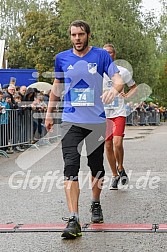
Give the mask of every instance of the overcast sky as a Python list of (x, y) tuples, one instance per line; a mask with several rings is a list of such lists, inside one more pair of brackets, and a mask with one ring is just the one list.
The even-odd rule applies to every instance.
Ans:
[(145, 12), (146, 10), (146, 12), (152, 10), (154, 11), (157, 16), (158, 16), (161, 11), (161, 2), (160, 4), (159, 0), (142, 0), (143, 3), (142, 4), (144, 7), (143, 11)]

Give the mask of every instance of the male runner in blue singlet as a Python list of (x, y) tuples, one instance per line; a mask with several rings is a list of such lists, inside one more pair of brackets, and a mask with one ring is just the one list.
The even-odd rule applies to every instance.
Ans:
[[(91, 210), (92, 214), (91, 219), (91, 223), (103, 223), (103, 216), (100, 201), (100, 195), (102, 187), (103, 179), (105, 173), (103, 163), (103, 159), (105, 136), (106, 121), (104, 109), (104, 104), (111, 102), (118, 93), (122, 91), (123, 83), (118, 70), (112, 59), (106, 51), (102, 49), (88, 45), (90, 34), (90, 28), (88, 24), (81, 20), (76, 20), (70, 24), (69, 31), (73, 48), (59, 53), (56, 57), (55, 64), (55, 78), (52, 91), (50, 97), (45, 123), (47, 130), (51, 130), (53, 123), (52, 113), (55, 106), (56, 102), (60, 100), (62, 89), (62, 82), (64, 87), (64, 107), (62, 117), (62, 148), (64, 163), (64, 175), (65, 179), (64, 184), (68, 207), (70, 214), (67, 226), (63, 231), (62, 237), (70, 239), (82, 236), (81, 229), (79, 222), (78, 209), (79, 191), (78, 174), (80, 167), (80, 160), (83, 141), (85, 140), (87, 154), (88, 164), (90, 168), (92, 177), (92, 201)], [(111, 92), (110, 90), (103, 93), (103, 74), (106, 73), (112, 80), (115, 88)]]

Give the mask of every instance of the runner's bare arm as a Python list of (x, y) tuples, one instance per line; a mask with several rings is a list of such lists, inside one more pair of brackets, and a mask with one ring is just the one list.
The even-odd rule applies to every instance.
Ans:
[(45, 122), (46, 130), (49, 131), (52, 129), (53, 125), (53, 112), (57, 105), (57, 104), (60, 100), (61, 95), (62, 91), (62, 85), (60, 81), (61, 80), (55, 79), (54, 81), (50, 95), (48, 106), (47, 112), (46, 115)]
[(109, 90), (105, 91), (101, 97), (102, 98), (102, 102), (105, 104), (108, 104), (112, 102), (114, 98), (117, 94), (121, 93), (121, 90), (122, 92), (124, 86), (123, 81), (119, 73), (115, 73), (112, 77), (111, 79), (112, 79), (113, 84), (112, 86), (113, 88)]
[(134, 85), (130, 87), (128, 92), (127, 93), (121, 92), (121, 96), (125, 98), (129, 98), (133, 96), (135, 93), (136, 95), (137, 90), (137, 86), (134, 82)]

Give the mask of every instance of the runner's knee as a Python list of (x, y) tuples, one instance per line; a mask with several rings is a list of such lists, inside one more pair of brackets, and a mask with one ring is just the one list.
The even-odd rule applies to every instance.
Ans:
[(104, 168), (100, 169), (102, 170), (98, 170), (91, 168), (90, 168), (91, 170), (91, 174), (92, 176), (98, 178), (96, 179), (101, 179), (103, 176), (104, 178), (105, 172)]
[(64, 170), (64, 174), (65, 180), (75, 181), (79, 181), (78, 180), (79, 167), (77, 166), (73, 166), (69, 165), (65, 167)]

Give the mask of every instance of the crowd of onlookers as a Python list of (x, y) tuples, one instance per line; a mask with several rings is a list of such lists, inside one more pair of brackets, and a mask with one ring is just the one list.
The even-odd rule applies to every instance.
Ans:
[(147, 103), (143, 101), (142, 102), (133, 104), (133, 102), (130, 102), (125, 105), (127, 113), (127, 117), (129, 114), (129, 118), (132, 113), (133, 113), (134, 126), (135, 125), (145, 125), (149, 124), (148, 118), (154, 118), (154, 122), (153, 119), (151, 122), (155, 124), (159, 124), (161, 120), (165, 122), (167, 119), (167, 108), (162, 106), (160, 107), (156, 104), (152, 102)]
[(162, 106), (159, 108), (160, 118), (161, 121), (162, 119), (165, 123), (167, 120), (167, 108)]
[[(19, 87), (12, 84), (8, 85), (4, 85), (0, 92), (0, 146), (3, 146), (3, 148), (0, 148), (8, 153), (13, 153), (14, 150), (19, 151), (24, 151), (23, 145), (18, 142), (17, 146), (16, 141), (12, 142), (15, 143), (9, 149), (8, 143), (11, 142), (9, 131), (11, 132), (11, 128), (14, 127), (13, 122), (11, 122), (11, 118), (16, 121), (20, 115), (20, 117), (27, 110), (38, 113), (42, 113), (46, 112), (49, 99), (50, 90), (43, 92), (39, 91), (37, 88), (33, 88), (24, 86)], [(35, 141), (35, 134), (38, 138), (42, 137), (46, 133), (43, 124), (43, 117), (39, 118), (33, 118), (33, 124), (32, 122), (33, 130), (33, 138)], [(14, 118), (10, 112), (10, 111), (17, 110), (17, 119), (16, 116), (16, 112)], [(17, 123), (17, 128), (19, 129), (18, 121)]]

